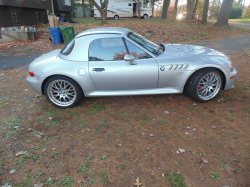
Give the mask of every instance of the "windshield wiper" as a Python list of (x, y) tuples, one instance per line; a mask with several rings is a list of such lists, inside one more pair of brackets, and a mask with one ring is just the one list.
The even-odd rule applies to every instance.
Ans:
[(156, 43), (159, 47), (157, 51), (157, 55), (162, 54), (165, 50), (165, 46), (164, 45), (160, 43)]
[(161, 48), (162, 46), (162, 50), (164, 53), (165, 49), (165, 46), (164, 45), (160, 43)]

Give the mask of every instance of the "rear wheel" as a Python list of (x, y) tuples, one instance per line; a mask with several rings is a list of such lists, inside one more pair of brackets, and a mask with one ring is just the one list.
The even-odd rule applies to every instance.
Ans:
[(79, 102), (82, 96), (81, 90), (76, 82), (71, 79), (67, 77), (61, 76), (55, 76), (48, 79), (48, 80), (45, 84), (44, 88), (44, 92), (47, 99), (50, 103), (59, 108), (68, 108), (75, 107)]
[(206, 102), (210, 101), (216, 97), (217, 97), (220, 92), (222, 88), (223, 78), (222, 74), (219, 70), (212, 68), (208, 68), (197, 71), (193, 74), (188, 80), (185, 87), (186, 90), (188, 95), (194, 99), (199, 102)]
[(143, 17), (143, 19), (148, 19), (148, 15), (146, 14), (144, 14)]
[(118, 14), (117, 16), (116, 14), (114, 17), (114, 20), (118, 20), (119, 18)]

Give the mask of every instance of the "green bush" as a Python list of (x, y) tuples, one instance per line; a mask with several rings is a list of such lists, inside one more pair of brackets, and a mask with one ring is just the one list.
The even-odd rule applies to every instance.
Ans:
[(241, 18), (243, 12), (243, 8), (241, 7), (232, 7), (230, 14), (229, 19), (236, 19)]

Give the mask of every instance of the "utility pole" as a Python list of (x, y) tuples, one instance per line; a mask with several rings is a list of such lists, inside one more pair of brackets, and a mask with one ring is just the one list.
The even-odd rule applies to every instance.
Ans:
[(51, 0), (52, 12), (54, 16), (54, 11), (53, 0)]

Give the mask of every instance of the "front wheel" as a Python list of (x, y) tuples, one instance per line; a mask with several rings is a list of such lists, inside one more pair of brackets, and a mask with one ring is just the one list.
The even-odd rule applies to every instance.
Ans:
[(188, 80), (185, 87), (186, 90), (188, 95), (194, 99), (199, 102), (206, 102), (210, 101), (216, 97), (217, 97), (220, 92), (222, 88), (223, 78), (222, 74), (219, 70), (212, 68), (208, 68), (197, 71), (193, 74)]
[(145, 13), (143, 16), (143, 19), (147, 19), (148, 17), (147, 13), (146, 15)]
[(61, 76), (56, 76), (49, 78), (44, 87), (44, 92), (47, 99), (50, 103), (59, 108), (68, 108), (75, 107), (79, 102), (82, 96), (81, 90), (76, 82), (71, 79), (67, 77)]
[(118, 20), (119, 18), (118, 14), (117, 16), (116, 14), (114, 17), (114, 20)]

